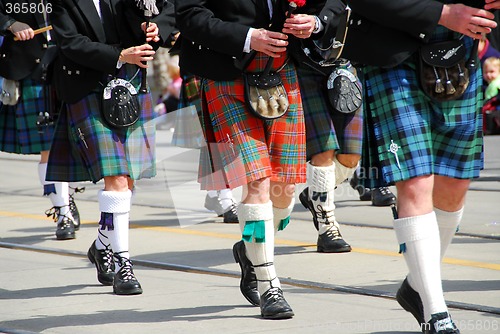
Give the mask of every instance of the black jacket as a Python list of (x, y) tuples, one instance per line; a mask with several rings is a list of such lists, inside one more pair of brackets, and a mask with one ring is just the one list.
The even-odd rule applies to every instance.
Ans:
[(28, 10), (30, 4), (40, 5), (40, 1), (32, 0), (0, 0), (0, 34), (5, 36), (2, 46), (0, 48), (0, 76), (12, 80), (20, 80), (30, 76), (37, 67), (41, 60), (48, 46), (47, 33), (37, 34), (33, 39), (26, 41), (14, 41), (14, 35), (6, 29), (16, 21), (22, 22), (27, 24), (34, 30), (45, 26), (46, 24), (42, 13), (38, 11), (39, 7), (32, 14), (29, 9), (26, 13), (22, 13), (21, 6), (28, 4)]
[(243, 52), (245, 40), (250, 27), (281, 31), (285, 17), (285, 13), (288, 7), (288, 1), (282, 0), (276, 0), (272, 23), (269, 17), (269, 11), (267, 7), (267, 0), (175, 0), (176, 14), (176, 22), (181, 34), (180, 49), (181, 47), (180, 66), (183, 72), (215, 80), (232, 80), (241, 75), (241, 70), (234, 61), (243, 59), (246, 54)]
[(380, 0), (347, 0), (348, 4), (353, 11), (346, 42), (343, 52), (343, 57), (357, 63), (385, 67), (392, 67), (402, 62), (408, 58), (423, 44), (427, 42), (438, 24), (444, 3), (462, 3), (473, 7), (484, 8), (484, 0), (400, 0), (396, 1)]
[[(54, 82), (59, 98), (68, 103), (74, 103), (80, 100), (98, 87), (100, 81), (108, 74), (115, 74), (117, 64), (121, 50), (130, 47), (145, 44), (145, 36), (140, 27), (145, 20), (142, 11), (138, 9), (134, 0), (109, 0), (114, 20), (113, 25), (105, 29), (92, 0), (53, 0), (53, 10), (51, 14), (52, 23), (54, 27), (53, 34), (60, 49), (60, 54), (54, 68)], [(151, 20), (159, 26), (162, 41), (152, 46), (156, 48), (167, 39), (174, 27), (172, 15), (163, 15), (173, 4), (157, 0), (157, 6), (162, 12)], [(115, 33), (111, 42), (109, 33), (112, 29)]]

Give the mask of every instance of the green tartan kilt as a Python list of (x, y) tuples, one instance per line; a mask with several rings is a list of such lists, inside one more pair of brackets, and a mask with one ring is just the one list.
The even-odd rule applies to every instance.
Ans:
[(52, 108), (45, 104), (46, 98), (46, 94), (52, 94), (53, 90), (49, 87), (47, 93), (44, 93), (44, 86), (30, 79), (25, 79), (20, 81), (20, 93), (21, 97), (16, 105), (0, 105), (0, 127), (1, 131), (0, 138), (0, 151), (19, 154), (40, 154), (40, 152), (49, 150), (54, 132), (55, 124), (45, 126), (39, 129), (36, 124), (39, 113), (46, 111), (55, 116), (55, 110), (48, 110)]
[[(139, 94), (139, 102), (142, 108), (139, 120), (133, 125), (123, 129), (110, 128), (103, 122), (100, 110), (100, 93), (94, 92), (78, 102), (67, 106), (59, 118), (49, 160), (49, 164), (47, 172), (47, 180), (56, 181), (87, 181), (97, 182), (105, 176), (111, 176), (128, 175), (134, 180), (156, 176), (155, 137), (156, 129), (153, 117), (152, 98), (151, 93)], [(140, 75), (133, 83), (137, 87), (136, 83), (140, 82)]]

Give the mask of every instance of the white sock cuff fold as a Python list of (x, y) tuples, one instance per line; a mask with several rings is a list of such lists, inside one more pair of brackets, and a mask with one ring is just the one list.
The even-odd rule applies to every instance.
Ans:
[(434, 211), (430, 212), (430, 213), (422, 215), (403, 218), (398, 219), (394, 220), (394, 228), (398, 242), (401, 244), (414, 241), (426, 239), (432, 237), (432, 235), (439, 236), (439, 232), (437, 223), (436, 219), (436, 215)]
[(434, 208), (434, 212), (436, 213), (436, 218), (439, 226), (443, 228), (456, 228), (460, 223), (462, 219), (464, 210), (464, 206), (460, 210), (452, 212), (446, 211), (436, 208)]
[(256, 220), (273, 221), (273, 208), (272, 203), (270, 200), (268, 203), (260, 204), (250, 204), (240, 203), (238, 206), (238, 215), (240, 220), (243, 224), (247, 221), (258, 221)]
[(307, 182), (311, 190), (317, 192), (327, 192), (335, 189), (336, 166), (333, 164), (329, 166), (314, 166), (308, 161), (306, 171)]
[(291, 214), (293, 210), (295, 203), (295, 198), (292, 198), (292, 200), (289, 206), (285, 208), (278, 208), (273, 206), (273, 212), (274, 220), (279, 222), (284, 219), (288, 218)]
[(130, 211), (131, 203), (132, 192), (129, 190), (123, 192), (98, 190), (98, 194), (99, 209), (101, 212), (114, 213), (126, 213)]
[(350, 168), (346, 166), (345, 166), (339, 162), (336, 156), (334, 158), (335, 172), (336, 170), (335, 181), (335, 185), (337, 186), (339, 185), (349, 178), (351, 178), (358, 167), (358, 164), (354, 167)]

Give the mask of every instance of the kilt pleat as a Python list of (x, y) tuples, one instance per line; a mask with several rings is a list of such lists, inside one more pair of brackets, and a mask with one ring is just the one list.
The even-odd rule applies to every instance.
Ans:
[[(266, 121), (258, 118), (247, 110), (244, 95), (243, 78), (232, 81), (216, 81), (205, 79), (201, 81), (202, 104), (203, 108), (200, 117), (207, 145), (201, 152), (200, 160), (199, 179), (202, 189), (223, 189), (227, 187), (234, 188), (262, 178), (270, 177), (271, 181), (290, 183), (305, 183), (305, 129), (302, 106), (295, 69), (292, 64), (286, 64), (283, 69), (279, 72), (288, 94), (290, 106), (286, 114), (278, 119)], [(249, 68), (255, 72), (263, 69), (267, 60), (267, 56), (258, 55)], [(282, 60), (277, 60), (275, 66), (279, 67)]]
[[(429, 99), (420, 88), (416, 69), (416, 58), (412, 58), (394, 68), (386, 69), (368, 66), (364, 68), (366, 99), (366, 124), (371, 127), (368, 131), (367, 155), (364, 166), (368, 168), (380, 165), (377, 175), (370, 175), (364, 184), (369, 187), (391, 184), (419, 176), (434, 174), (460, 179), (468, 179), (478, 177), (483, 165), (483, 155), (482, 120), (480, 110), (482, 97), (481, 90), (481, 69), (471, 72), (469, 85), (464, 95), (458, 100), (443, 102), (435, 102)], [(432, 40), (442, 40), (448, 36), (448, 31), (438, 28)], [(470, 52), (473, 40), (466, 38), (466, 46)], [(365, 166), (368, 160), (372, 166)]]
[[(42, 85), (30, 79), (25, 79), (20, 81), (20, 98), (17, 104), (12, 106), (4, 105), (0, 106), (0, 127), (1, 131), (0, 138), (0, 151), (19, 154), (39, 154), (40, 152), (49, 150), (54, 132), (55, 124), (44, 126), (40, 132), (36, 125), (37, 118), (40, 112), (46, 112), (44, 89)], [(55, 115), (55, 110), (51, 111), (47, 110), (50, 114)]]
[[(124, 129), (112, 129), (103, 122), (100, 111), (100, 94), (96, 92), (73, 104), (67, 105), (66, 110), (60, 115), (49, 160), (49, 164), (47, 172), (47, 180), (60, 181), (87, 181), (97, 182), (105, 176), (129, 175), (134, 181), (143, 178), (150, 178), (156, 176), (155, 153), (155, 125), (153, 118), (152, 98), (150, 93), (139, 94), (139, 102), (142, 108), (139, 120), (134, 124)], [(133, 83), (137, 86), (138, 77)]]
[(363, 132), (363, 113), (361, 108), (350, 114), (345, 114), (334, 110), (329, 101), (328, 94), (328, 90), (326, 86), (327, 77), (326, 76), (304, 66), (297, 69), (298, 78), (301, 89), (301, 95), (304, 111), (306, 130), (307, 159), (310, 159), (312, 156), (326, 151), (333, 150), (343, 154), (357, 154), (361, 155)]

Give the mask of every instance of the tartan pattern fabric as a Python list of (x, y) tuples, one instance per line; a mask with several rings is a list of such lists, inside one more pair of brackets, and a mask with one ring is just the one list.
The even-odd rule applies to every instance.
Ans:
[(309, 160), (312, 156), (326, 151), (333, 150), (343, 154), (357, 154), (361, 155), (363, 132), (363, 114), (361, 108), (350, 114), (345, 114), (334, 110), (329, 101), (327, 85), (327, 77), (313, 70), (306, 67), (299, 67), (297, 70), (299, 83), (301, 88), (301, 95), (304, 111), (306, 130), (307, 159)]
[[(139, 120), (132, 126), (122, 129), (113, 129), (108, 127), (103, 123), (100, 111), (100, 103), (101, 93), (94, 92), (75, 104), (67, 105), (67, 109), (60, 115), (49, 160), (47, 175), (47, 180), (56, 181), (91, 181), (95, 183), (106, 176), (129, 175), (131, 179), (136, 180), (143, 178), (150, 178), (156, 176), (155, 155), (155, 125), (153, 118), (152, 98), (151, 93), (139, 94), (139, 102), (142, 108)], [(140, 74), (132, 83), (138, 88), (140, 80)], [(123, 69), (118, 77), (127, 78)]]
[[(227, 187), (234, 188), (265, 177), (270, 177), (271, 181), (290, 183), (305, 183), (305, 130), (302, 106), (296, 74), (294, 66), (287, 63), (279, 73), (288, 94), (290, 106), (286, 114), (278, 119), (265, 121), (256, 117), (247, 109), (244, 94), (243, 78), (232, 81), (216, 81), (205, 79), (201, 81), (202, 107), (201, 122), (208, 145), (201, 153), (199, 179), (202, 189), (223, 189)], [(254, 71), (261, 71), (264, 67), (268, 57), (258, 54), (248, 68)], [(275, 69), (283, 65), (283, 59), (277, 59), (274, 64)]]
[[(416, 69), (416, 56), (394, 68), (388, 69), (373, 67), (364, 67), (366, 100), (366, 121), (369, 128), (366, 162), (375, 167), (379, 163), (380, 170), (375, 171), (377, 175), (369, 175), (364, 185), (371, 187), (388, 184), (420, 176), (432, 174), (461, 179), (476, 178), (483, 167), (483, 154), (482, 121), (480, 109), (482, 99), (481, 88), (481, 68), (471, 73), (469, 86), (461, 99), (447, 102), (434, 102), (427, 97), (419, 87)], [(433, 40), (441, 40), (449, 36), (445, 28), (436, 30)], [(467, 50), (471, 50), (472, 40), (466, 37)]]
[[(42, 85), (30, 79), (25, 79), (20, 82), (21, 96), (17, 105), (10, 106), (0, 104), (0, 127), (1, 131), (0, 138), (0, 151), (19, 154), (39, 154), (40, 152), (49, 150), (54, 132), (55, 125), (48, 125), (43, 127), (43, 131), (39, 133), (36, 123), (39, 113), (45, 111), (45, 104), (44, 89)], [(54, 116), (55, 110), (49, 112)]]

